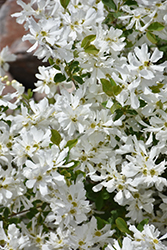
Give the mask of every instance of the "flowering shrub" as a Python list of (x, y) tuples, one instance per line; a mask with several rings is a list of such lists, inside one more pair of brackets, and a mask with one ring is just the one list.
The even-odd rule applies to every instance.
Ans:
[[(29, 34), (23, 36), (23, 40), (29, 40), (32, 44), (28, 52), (34, 51), (35, 56), (50, 63), (49, 67), (40, 66), (34, 91), (29, 90), (25, 95), (23, 85), (15, 80), (9, 82), (4, 74), (9, 67), (8, 62), (16, 58), (10, 54), (7, 47), (3, 49), (0, 55), (1, 76), (0, 85), (1, 96), (0, 101), (0, 240), (0, 249), (25, 250), (32, 249), (53, 250), (57, 249), (70, 250), (121, 250), (163, 250), (167, 249), (167, 143), (167, 84), (166, 79), (167, 49), (167, 2), (160, 0), (149, 1), (145, 0), (31, 0), (28, 5), (21, 0), (16, 1), (22, 7), (22, 11), (13, 15), (19, 23), (24, 25)], [(32, 97), (34, 92), (44, 93), (45, 97), (37, 103)], [(17, 91), (3, 95), (5, 84), (11, 85)]]

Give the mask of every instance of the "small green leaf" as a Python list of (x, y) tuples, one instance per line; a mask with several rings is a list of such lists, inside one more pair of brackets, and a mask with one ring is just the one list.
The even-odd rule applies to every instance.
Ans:
[(10, 211), (8, 207), (6, 207), (3, 213), (4, 218), (7, 219), (10, 213)]
[(111, 82), (103, 78), (101, 79), (100, 80), (102, 84), (103, 91), (109, 96), (113, 96), (113, 86)]
[(97, 195), (95, 202), (95, 204), (98, 211), (99, 209), (99, 212), (102, 208), (104, 204), (104, 201), (102, 196), (102, 192), (98, 192)]
[(143, 231), (145, 223), (146, 224), (148, 224), (149, 220), (150, 219), (146, 219), (142, 220), (138, 225), (137, 228), (141, 233)]
[(137, 2), (132, 0), (128, 0), (123, 4), (131, 6), (132, 5), (136, 5), (137, 7)]
[(65, 79), (66, 81), (66, 79), (65, 75), (61, 74), (62, 73), (57, 73), (54, 77), (55, 84), (56, 83), (63, 82)]
[(157, 42), (155, 35), (150, 32), (147, 32), (146, 35), (147, 38), (151, 43), (156, 44)]
[(66, 9), (70, 1), (71, 0), (60, 0), (60, 2), (62, 6), (62, 7)]
[(120, 103), (118, 102), (113, 102), (115, 103), (111, 106), (110, 110), (113, 115), (116, 110), (121, 108), (122, 107)]
[(70, 169), (71, 170), (72, 170), (77, 167), (80, 163), (80, 161), (78, 161), (72, 160), (74, 161), (70, 161), (69, 163), (73, 162), (75, 164), (71, 166)]
[(69, 150), (71, 150), (71, 148), (75, 146), (77, 144), (78, 140), (79, 139), (72, 139), (74, 140), (69, 140), (66, 145), (65, 147), (69, 147)]
[(73, 78), (73, 79), (79, 83), (79, 84), (83, 84), (84, 83), (83, 79), (79, 76), (74, 75)]
[(85, 48), (85, 52), (91, 54), (95, 55), (98, 54), (99, 50), (93, 45), (90, 45)]
[(53, 65), (54, 63), (53, 58), (50, 57), (48, 60), (50, 65)]
[(96, 37), (96, 35), (91, 35), (87, 36), (82, 40), (81, 47), (84, 48), (88, 47), (92, 41), (94, 41)]
[(165, 85), (162, 83), (157, 83), (159, 84), (148, 87), (152, 90), (153, 93), (159, 93), (161, 88)]
[(69, 69), (71, 72), (74, 68), (78, 67), (79, 63), (78, 61), (72, 61), (74, 62), (70, 63)]
[(30, 210), (26, 215), (28, 219), (32, 219), (39, 211), (35, 208), (30, 208)]
[(97, 216), (96, 215), (97, 225), (98, 230), (101, 230), (107, 223), (108, 225), (108, 222), (101, 218)]
[(57, 130), (52, 129), (51, 132), (52, 136), (51, 137), (51, 141), (58, 146), (60, 144), (61, 140), (61, 136)]
[(147, 30), (152, 31), (159, 31), (163, 30), (165, 26), (158, 22), (153, 22), (155, 23), (151, 23), (148, 27)]
[(113, 79), (111, 78), (110, 77), (110, 82), (112, 86), (117, 86), (117, 85)]
[(102, 84), (103, 91), (109, 96), (111, 96), (118, 95), (121, 91), (122, 90), (120, 86), (118, 84), (117, 86), (115, 82), (111, 77), (109, 82), (108, 80), (107, 80), (103, 78), (101, 79), (100, 80)]
[(117, 8), (115, 2), (112, 0), (102, 0), (103, 4), (107, 6), (109, 8), (113, 8), (111, 9), (117, 10)]
[(116, 224), (119, 230), (124, 233), (131, 234), (133, 233), (128, 229), (128, 227), (126, 223), (125, 220), (120, 217), (118, 217), (115, 222), (116, 222)]

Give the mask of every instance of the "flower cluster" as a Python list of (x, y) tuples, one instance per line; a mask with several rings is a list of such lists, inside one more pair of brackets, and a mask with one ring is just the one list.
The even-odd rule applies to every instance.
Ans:
[[(24, 86), (15, 80), (8, 82), (3, 70), (7, 71), (6, 62), (13, 60), (15, 56), (8, 56), (7, 49), (3, 49), (0, 55), (1, 68), (0, 89), (1, 93), (0, 108), (0, 249), (28, 250), (32, 249), (53, 250), (57, 249), (70, 250), (121, 250), (163, 250), (167, 249), (167, 231), (166, 227), (167, 217), (167, 145), (167, 105), (166, 101), (167, 93), (166, 73), (167, 63), (167, 28), (166, 1), (158, 0), (151, 1), (99, 0), (32, 0), (27, 4), (21, 0), (16, 1), (23, 9), (12, 16), (30, 32), (22, 40), (29, 40), (32, 44), (28, 51), (44, 61), (49, 61), (50, 67), (40, 66), (34, 90), (24, 93)], [(44, 93), (44, 98), (37, 103), (33, 98), (33, 92)], [(14, 88), (16, 92), (4, 94), (5, 82)]]

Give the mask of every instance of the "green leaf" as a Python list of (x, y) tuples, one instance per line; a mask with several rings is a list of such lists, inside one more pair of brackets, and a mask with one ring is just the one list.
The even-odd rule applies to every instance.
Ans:
[(94, 41), (96, 37), (96, 35), (91, 35), (87, 36), (82, 40), (81, 47), (84, 48), (88, 47), (92, 41)]
[(72, 61), (74, 62), (70, 63), (69, 69), (71, 72), (74, 68), (78, 67), (79, 63), (78, 61)]
[(99, 50), (93, 45), (90, 45), (85, 48), (85, 52), (91, 54), (95, 55), (98, 54)]
[(148, 224), (149, 220), (150, 219), (146, 219), (142, 220), (138, 225), (137, 228), (141, 233), (143, 231), (145, 223), (146, 224)]
[(60, 144), (61, 140), (61, 136), (57, 130), (51, 129), (51, 135), (52, 133), (51, 140), (52, 142), (58, 146)]
[(116, 111), (115, 109), (116, 116), (115, 114), (114, 121), (115, 121), (119, 119), (124, 113), (125, 112), (121, 109), (117, 109)]
[(102, 0), (103, 4), (107, 6), (109, 8), (113, 8), (111, 9), (117, 10), (117, 8), (115, 2), (112, 0)]
[(117, 85), (113, 79), (111, 78), (110, 77), (110, 82), (112, 86), (117, 86)]
[(74, 140), (69, 140), (66, 145), (65, 147), (69, 147), (69, 150), (71, 150), (71, 148), (72, 148), (77, 144), (78, 140), (79, 139), (72, 139)]
[(74, 75), (73, 78), (73, 79), (79, 83), (79, 84), (83, 84), (84, 83), (83, 79), (79, 76)]
[(97, 196), (95, 202), (95, 204), (98, 211), (99, 209), (99, 212), (102, 208), (104, 204), (104, 201), (102, 196), (102, 192), (98, 192), (97, 194), (96, 192)]
[(48, 60), (50, 65), (53, 65), (54, 63), (53, 57), (52, 59), (51, 56)]
[(103, 200), (106, 200), (110, 198), (110, 194), (104, 189), (103, 193), (102, 191), (102, 196)]
[(30, 208), (30, 210), (26, 215), (28, 219), (32, 219), (39, 211), (35, 208)]
[(116, 222), (116, 224), (119, 230), (124, 233), (131, 234), (133, 233), (128, 229), (128, 227), (126, 223), (125, 220), (120, 217), (118, 217), (115, 222)]
[(157, 42), (155, 35), (149, 32), (147, 32), (146, 35), (147, 38), (151, 43), (156, 44)]
[(153, 22), (155, 23), (151, 23), (148, 27), (147, 30), (152, 31), (159, 31), (163, 30), (165, 26), (158, 22)]
[(159, 84), (148, 87), (152, 90), (153, 93), (159, 93), (161, 88), (165, 85), (162, 83), (157, 83)]
[(111, 77), (109, 82), (108, 80), (107, 80), (103, 78), (101, 79), (100, 80), (102, 84), (103, 91), (109, 96), (112, 96), (117, 95), (121, 92), (121, 88), (118, 84), (117, 86), (115, 82)]
[(7, 219), (10, 213), (10, 211), (8, 207), (7, 206), (4, 210), (3, 215), (5, 219)]
[[(72, 160), (74, 161), (70, 161), (69, 163), (73, 162), (75, 164), (71, 166), (70, 169), (71, 170), (72, 170), (77, 167), (80, 163), (80, 161), (78, 161)], [(63, 167), (63, 166), (62, 165), (62, 167)]]
[(34, 93), (30, 90), (32, 89), (28, 89), (27, 93), (28, 99), (32, 98), (33, 94)]
[(109, 223), (105, 220), (97, 216), (96, 215), (97, 225), (98, 230), (100, 230), (107, 224)]
[(113, 86), (111, 82), (103, 78), (101, 79), (100, 80), (102, 84), (103, 91), (109, 96), (113, 96)]
[(54, 77), (55, 84), (56, 83), (63, 82), (65, 79), (66, 81), (66, 79), (65, 75), (61, 74), (62, 73), (57, 73)]
[(120, 103), (118, 102), (113, 102), (115, 103), (111, 106), (110, 110), (113, 115), (116, 110), (121, 108), (122, 107)]
[(128, 0), (123, 4), (131, 6), (132, 5), (136, 5), (137, 7), (137, 2), (133, 0)]
[(71, 0), (60, 0), (60, 2), (62, 6), (62, 7), (66, 9), (70, 1)]

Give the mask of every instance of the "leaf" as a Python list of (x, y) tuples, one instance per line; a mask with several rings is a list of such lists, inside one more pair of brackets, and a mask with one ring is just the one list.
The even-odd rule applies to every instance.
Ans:
[(3, 215), (5, 219), (7, 219), (10, 213), (10, 211), (8, 207), (7, 206), (4, 210)]
[(84, 83), (83, 79), (79, 76), (74, 75), (73, 78), (73, 79), (79, 83), (79, 84), (83, 84)]
[(115, 4), (113, 0), (102, 0), (103, 4), (107, 6), (109, 8), (113, 8), (111, 9), (117, 10), (116, 4)]
[(51, 137), (51, 141), (58, 146), (60, 144), (61, 140), (61, 136), (57, 130), (52, 129), (51, 132), (52, 136)]
[(28, 99), (32, 98), (33, 94), (34, 93), (30, 90), (32, 89), (28, 89), (27, 93)]
[(107, 223), (108, 225), (108, 222), (101, 218), (97, 216), (96, 215), (97, 225), (98, 230), (101, 230)]
[(26, 215), (28, 219), (32, 219), (39, 211), (35, 208), (30, 208), (30, 210)]
[(157, 39), (156, 41), (155, 35), (149, 32), (147, 32), (146, 35), (147, 38), (151, 43), (156, 44), (157, 43)]
[(81, 46), (83, 48), (85, 48), (90, 45), (91, 42), (95, 40), (96, 36), (97, 35), (88, 35), (90, 36), (86, 36), (82, 41)]
[(159, 93), (161, 88), (165, 85), (162, 83), (157, 83), (159, 84), (148, 87), (152, 90), (153, 93)]
[(101, 79), (100, 80), (102, 84), (103, 91), (109, 96), (113, 96), (113, 86), (111, 82), (103, 78)]
[(116, 224), (119, 230), (124, 233), (131, 234), (133, 233), (128, 229), (128, 227), (126, 223), (125, 220), (120, 217), (118, 217), (115, 222), (116, 222)]
[(101, 79), (100, 80), (102, 84), (103, 91), (109, 96), (112, 96), (117, 95), (121, 92), (121, 88), (118, 84), (117, 86), (115, 82), (111, 77), (109, 82), (108, 80), (107, 80), (103, 78)]
[(66, 9), (70, 1), (71, 0), (60, 0), (60, 2), (62, 6), (62, 7)]
[(71, 72), (74, 68), (78, 67), (79, 63), (78, 61), (74, 61), (70, 64), (69, 69)]
[(148, 224), (149, 220), (150, 219), (146, 219), (142, 220), (138, 225), (137, 228), (141, 233), (143, 231), (145, 223), (146, 224)]
[(98, 54), (99, 50), (93, 45), (89, 45), (89, 46), (85, 48), (85, 52), (91, 54), (95, 55)]
[(137, 2), (132, 0), (128, 0), (123, 4), (131, 6), (132, 5), (138, 6)]
[(61, 74), (62, 73), (57, 73), (54, 77), (55, 84), (56, 83), (63, 82), (65, 79), (66, 81), (66, 79), (65, 75)]
[[(70, 170), (72, 170), (77, 167), (80, 163), (80, 161), (78, 161), (72, 160), (74, 161), (70, 161), (69, 163), (73, 162), (74, 163), (70, 168)], [(63, 167), (63, 166), (62, 165), (62, 167)]]
[(95, 202), (95, 204), (98, 211), (99, 209), (99, 212), (102, 208), (104, 204), (104, 201), (102, 196), (102, 192), (98, 192), (97, 195)]
[(74, 140), (69, 140), (66, 145), (65, 147), (69, 147), (69, 150), (71, 150), (71, 148), (72, 148), (77, 144), (78, 140), (79, 139), (72, 139)]
[(120, 103), (118, 102), (113, 102), (115, 103), (111, 106), (110, 110), (113, 115), (116, 110), (121, 108), (122, 107)]
[(151, 23), (148, 27), (147, 30), (152, 31), (159, 31), (163, 30), (165, 26), (158, 22), (153, 22), (155, 23)]

